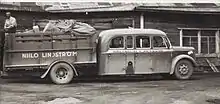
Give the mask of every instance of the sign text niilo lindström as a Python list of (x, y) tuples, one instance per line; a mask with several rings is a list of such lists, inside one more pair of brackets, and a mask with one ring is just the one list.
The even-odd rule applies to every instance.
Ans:
[(66, 57), (77, 56), (77, 52), (71, 51), (67, 51), (65, 52), (47, 52), (33, 53), (23, 53), (22, 52), (21, 57), (25, 59), (30, 58), (40, 58), (38, 57), (45, 58), (51, 58), (62, 57)]

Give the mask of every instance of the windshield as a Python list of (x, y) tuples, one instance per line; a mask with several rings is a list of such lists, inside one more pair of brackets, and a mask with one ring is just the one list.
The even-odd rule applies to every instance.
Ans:
[(168, 37), (164, 37), (164, 39), (166, 43), (168, 48), (171, 48), (171, 45), (169, 40)]

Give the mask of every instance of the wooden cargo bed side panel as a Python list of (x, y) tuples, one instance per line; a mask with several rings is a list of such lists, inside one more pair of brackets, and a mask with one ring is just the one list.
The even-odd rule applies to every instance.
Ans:
[(40, 47), (42, 43), (38, 42), (15, 42), (17, 43), (13, 44), (13, 48), (10, 50), (35, 50), (40, 49)]
[(75, 47), (75, 43), (73, 42), (71, 43), (63, 41), (56, 41), (54, 42), (53, 43), (53, 49), (71, 49)]
[(9, 34), (7, 37), (6, 51), (5, 55), (7, 56), (5, 61), (5, 65), (16, 65), (33, 64), (37, 64), (41, 63), (39, 61), (38, 54), (40, 53), (34, 52), (8, 52), (8, 51), (25, 50), (36, 50), (40, 49), (40, 47), (42, 43), (38, 41), (22, 41), (24, 40), (20, 41), (19, 39), (30, 39), (33, 37), (21, 37), (15, 36), (18, 34)]
[(90, 58), (95, 56), (91, 56), (96, 54), (91, 54), (91, 49), (80, 49), (78, 50), (71, 50), (67, 51), (69, 50), (64, 51), (60, 50), (59, 52), (59, 50), (51, 52), (45, 52), (40, 54), (43, 55), (39, 57), (41, 57), (40, 62), (40, 64), (48, 64), (48, 65), (55, 61), (56, 60), (64, 60), (68, 62), (74, 63), (75, 62), (84, 62), (95, 61), (95, 58), (92, 59)]
[(8, 39), (8, 43), (7, 56), (8, 56), (6, 65), (22, 65), (41, 64), (48, 65), (57, 60), (64, 60), (72, 63), (77, 62), (83, 62), (94, 61), (95, 53), (93, 52), (94, 48), (91, 41), (92, 37), (93, 36), (74, 36), (70, 34), (48, 34), (46, 35), (42, 34), (38, 34), (32, 33), (28, 34), (24, 33), (26, 34), (15, 34), (11, 35)]
[[(47, 56), (46, 54), (48, 53), (44, 53), (44, 58), (43, 56), (40, 60), (40, 64), (44, 64), (49, 65), (53, 62), (57, 60), (63, 60), (67, 62), (74, 62), (75, 61), (75, 57), (76, 57), (78, 56), (74, 55), (73, 51), (68, 51), (71, 52), (71, 55), (67, 56), (53, 56), (53, 53), (52, 56)], [(67, 55), (66, 51), (65, 54)], [(55, 53), (57, 52), (52, 52)], [(58, 51), (57, 53), (59, 53)]]
[(40, 49), (51, 49), (52, 48), (52, 44), (51, 41), (42, 41), (40, 47)]
[(8, 54), (11, 59), (11, 60), (10, 64), (13, 65), (18, 65), (33, 64), (39, 64), (39, 55), (38, 57), (39, 53), (35, 52), (31, 52), (29, 53), (8, 53)]
[(77, 44), (79, 44), (76, 46), (81, 47), (90, 47), (91, 43), (90, 45), (90, 40), (86, 39), (88, 40), (77, 40)]
[(95, 56), (92, 56), (96, 54), (91, 54), (91, 50), (78, 50), (77, 53), (77, 62), (82, 62), (95, 61), (95, 60), (90, 57), (94, 57)]
[(51, 37), (47, 35), (48, 36), (43, 36), (43, 33), (42, 35), (33, 33), (26, 34), (28, 33), (23, 33), (21, 34), (13, 34), (15, 35), (12, 40), (13, 42), (13, 48), (10, 49), (13, 50), (33, 50), (44, 49), (48, 49), (52, 48), (51, 45), (52, 38)]

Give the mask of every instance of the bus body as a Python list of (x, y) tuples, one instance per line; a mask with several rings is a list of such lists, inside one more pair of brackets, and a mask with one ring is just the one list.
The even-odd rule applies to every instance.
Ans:
[(28, 71), (41, 72), (39, 75), (43, 78), (49, 75), (53, 82), (59, 84), (65, 84), (70, 82), (74, 77), (94, 75), (124, 75), (147, 74), (159, 73), (165, 76), (173, 75), (179, 79), (188, 79), (192, 75), (193, 69), (196, 65), (194, 52), (194, 48), (190, 47), (173, 47), (170, 42), (165, 33), (159, 30), (153, 29), (113, 29), (101, 32), (98, 36), (94, 35), (79, 35), (59, 33), (28, 33), (10, 34), (6, 36), (6, 40), (4, 56), (4, 72), (8, 74), (11, 73), (17, 74), (19, 72), (25, 73)]

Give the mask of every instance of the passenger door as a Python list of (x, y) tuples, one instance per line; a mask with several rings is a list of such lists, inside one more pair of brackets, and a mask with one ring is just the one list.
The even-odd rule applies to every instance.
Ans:
[(135, 61), (133, 60), (135, 60), (134, 56), (135, 58), (134, 53), (135, 55), (134, 46), (134, 41), (133, 36), (127, 36), (126, 39), (126, 43), (125, 58), (126, 58), (125, 63), (125, 74), (126, 74), (130, 75), (135, 73), (135, 69), (134, 65)]
[(151, 48), (150, 36), (142, 35), (138, 35), (140, 36), (136, 36), (136, 43), (135, 41), (136, 45), (135, 54), (134, 53), (135, 57), (135, 74), (144, 74), (153, 73), (152, 70), (152, 59), (150, 51), (151, 51), (150, 46)]
[(152, 39), (152, 44), (153, 46), (151, 55), (152, 59), (152, 70), (157, 73), (165, 73), (170, 72), (172, 60), (171, 55), (173, 50), (169, 48), (169, 45), (167, 41), (166, 43), (166, 38), (161, 36), (153, 36)]
[(107, 59), (106, 67), (108, 68), (105, 68), (105, 74), (112, 75), (121, 74), (125, 74), (125, 59), (126, 61), (125, 47), (124, 42), (125, 44), (125, 40), (123, 36), (119, 36), (114, 38), (110, 41), (109, 49), (106, 54), (108, 58)]

